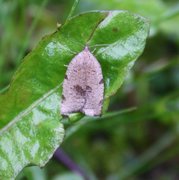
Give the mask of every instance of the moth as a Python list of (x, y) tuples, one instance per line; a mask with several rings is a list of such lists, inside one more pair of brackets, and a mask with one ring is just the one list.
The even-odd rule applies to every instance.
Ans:
[(64, 80), (63, 85), (62, 97), (61, 106), (61, 114), (64, 115), (68, 115), (71, 113), (77, 112), (81, 112), (89, 116), (96, 116), (101, 115), (102, 108), (104, 96), (104, 86), (102, 70), (100, 65), (98, 61), (91, 52), (90, 52), (88, 47), (86, 46), (83, 51), (76, 55), (71, 61), (68, 66)]

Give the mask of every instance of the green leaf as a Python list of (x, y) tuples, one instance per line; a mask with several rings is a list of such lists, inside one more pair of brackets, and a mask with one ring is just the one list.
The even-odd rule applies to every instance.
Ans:
[(60, 114), (60, 104), (62, 88), (62, 84), (68, 64), (75, 55), (81, 51), (87, 45), (100, 62), (104, 76), (105, 86), (105, 99), (107, 99), (116, 92), (121, 85), (129, 70), (142, 52), (144, 48), (146, 39), (148, 34), (149, 26), (148, 22), (143, 18), (137, 15), (132, 14), (126, 11), (95, 11), (82, 14), (69, 20), (54, 33), (42, 39), (36, 48), (24, 59), (14, 76), (8, 89), (1, 94), (0, 99), (0, 162), (0, 179), (13, 179), (26, 165), (33, 164), (40, 166), (44, 166), (46, 162), (50, 159), (56, 149), (62, 141), (64, 132), (62, 122), (62, 117)]

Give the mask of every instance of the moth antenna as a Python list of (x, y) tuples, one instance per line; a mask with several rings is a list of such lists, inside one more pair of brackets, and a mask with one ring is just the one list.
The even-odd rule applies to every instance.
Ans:
[(92, 52), (92, 55), (96, 50), (97, 48), (94, 48)]
[(95, 47), (99, 47), (103, 46), (104, 47), (109, 45), (111, 44), (95, 44), (97, 45), (89, 46), (90, 48)]

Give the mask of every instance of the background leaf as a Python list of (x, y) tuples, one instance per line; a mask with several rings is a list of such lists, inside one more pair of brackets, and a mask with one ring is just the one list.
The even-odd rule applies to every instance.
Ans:
[(175, 1), (168, 1), (168, 5), (165, 1), (161, 0), (152, 0), (148, 1), (136, 0), (112, 0), (108, 1), (98, 0), (93, 0), (89, 1), (87, 0), (83, 0), (79, 5), (79, 10), (93, 9), (97, 8), (100, 9), (107, 10), (114, 9), (118, 9), (129, 10), (130, 12), (137, 13), (149, 19), (151, 23), (150, 33), (151, 37), (158, 33), (174, 34), (177, 39), (179, 39), (179, 34), (177, 30), (179, 27), (178, 23), (175, 23), (178, 21), (179, 17), (179, 3), (175, 3)]
[(61, 117), (60, 112), (60, 104), (62, 88), (62, 84), (66, 70), (66, 67), (74, 56), (81, 51), (87, 44), (101, 64), (105, 83), (105, 98), (108, 98), (115, 93), (122, 83), (125, 77), (137, 58), (142, 52), (145, 45), (145, 41), (148, 34), (149, 24), (145, 19), (137, 15), (132, 14), (126, 11), (97, 11), (82, 14), (69, 20), (56, 32), (44, 38), (32, 52), (27, 56), (19, 67), (12, 79), (11, 84), (7, 91), (3, 92), (0, 97), (0, 121), (1, 133), (0, 142), (0, 157), (1, 161), (0, 170), (0, 175), (1, 179), (6, 179), (15, 177), (26, 165), (33, 164), (43, 166), (51, 157), (56, 149), (62, 141), (63, 137), (63, 127), (60, 121)]

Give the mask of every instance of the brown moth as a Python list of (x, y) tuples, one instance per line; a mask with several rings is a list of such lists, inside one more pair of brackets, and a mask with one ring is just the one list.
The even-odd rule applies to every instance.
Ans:
[(102, 72), (101, 67), (99, 63), (92, 53), (89, 51), (88, 47), (84, 47), (86, 48), (81, 52), (75, 56), (69, 64), (67, 70), (63, 84), (62, 100), (61, 105), (61, 114), (64, 115), (68, 115), (71, 113), (77, 112), (81, 112), (85, 114), (85, 115), (94, 116), (101, 115), (102, 108), (104, 96), (104, 85)]

